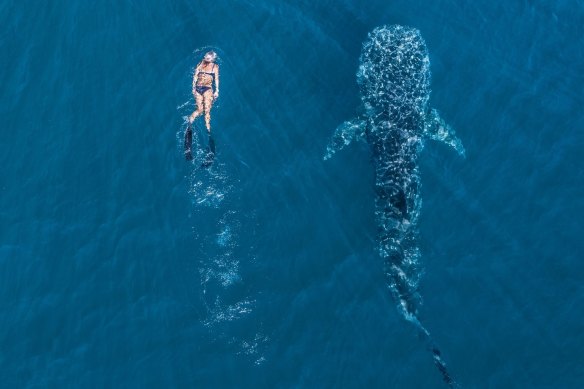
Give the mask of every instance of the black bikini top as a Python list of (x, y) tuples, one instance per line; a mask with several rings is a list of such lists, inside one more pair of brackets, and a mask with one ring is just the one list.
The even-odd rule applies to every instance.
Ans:
[[(213, 77), (213, 78), (215, 77), (215, 73), (213, 72), (205, 72), (201, 70), (201, 71), (198, 72), (201, 73), (209, 75)], [(216, 64), (214, 62), (212, 70), (214, 70)]]

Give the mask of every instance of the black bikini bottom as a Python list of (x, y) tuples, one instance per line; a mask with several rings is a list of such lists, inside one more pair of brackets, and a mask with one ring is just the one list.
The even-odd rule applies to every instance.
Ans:
[(211, 87), (207, 86), (197, 86), (199, 85), (195, 86), (195, 90), (198, 94), (203, 95), (206, 91), (211, 89)]

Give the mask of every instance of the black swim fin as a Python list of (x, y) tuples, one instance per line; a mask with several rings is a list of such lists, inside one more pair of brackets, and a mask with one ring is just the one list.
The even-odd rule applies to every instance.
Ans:
[(210, 167), (212, 164), (214, 160), (215, 156), (215, 142), (213, 138), (209, 135), (209, 145), (207, 148), (207, 152), (205, 158), (205, 159), (202, 164), (201, 167), (206, 168)]
[(185, 131), (184, 148), (185, 159), (189, 161), (193, 159), (192, 152), (192, 129), (190, 123)]

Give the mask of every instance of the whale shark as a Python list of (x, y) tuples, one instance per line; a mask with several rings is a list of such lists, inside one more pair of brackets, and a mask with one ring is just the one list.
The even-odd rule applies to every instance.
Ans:
[(357, 74), (361, 103), (358, 115), (337, 127), (328, 146), (324, 159), (328, 159), (355, 140), (368, 142), (372, 152), (372, 160), (375, 170), (375, 217), (378, 230), (377, 234), (378, 252), (383, 262), (383, 269), (388, 287), (402, 316), (414, 325), (432, 355), (433, 360), (444, 381), (451, 387), (457, 386), (428, 330), (420, 322), (418, 312), (421, 302), (419, 287), (422, 270), (417, 226), (421, 208), (421, 181), (418, 159), (426, 138), (444, 142), (464, 158), (465, 154), (464, 147), (452, 128), (440, 116), (438, 111), (429, 106), (431, 72), (428, 49), (418, 29), (397, 25), (376, 27), (363, 43)]

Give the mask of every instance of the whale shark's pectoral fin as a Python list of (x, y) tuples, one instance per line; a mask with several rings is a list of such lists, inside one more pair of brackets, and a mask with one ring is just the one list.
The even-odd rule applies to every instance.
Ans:
[(426, 115), (424, 127), (424, 135), (434, 140), (442, 142), (454, 148), (460, 156), (465, 157), (465, 150), (460, 139), (456, 136), (455, 132), (440, 116), (436, 109), (431, 109)]
[(366, 121), (361, 118), (356, 118), (344, 122), (337, 127), (327, 147), (326, 153), (323, 160), (329, 160), (336, 152), (341, 150), (348, 145), (355, 139), (360, 140), (365, 139)]

